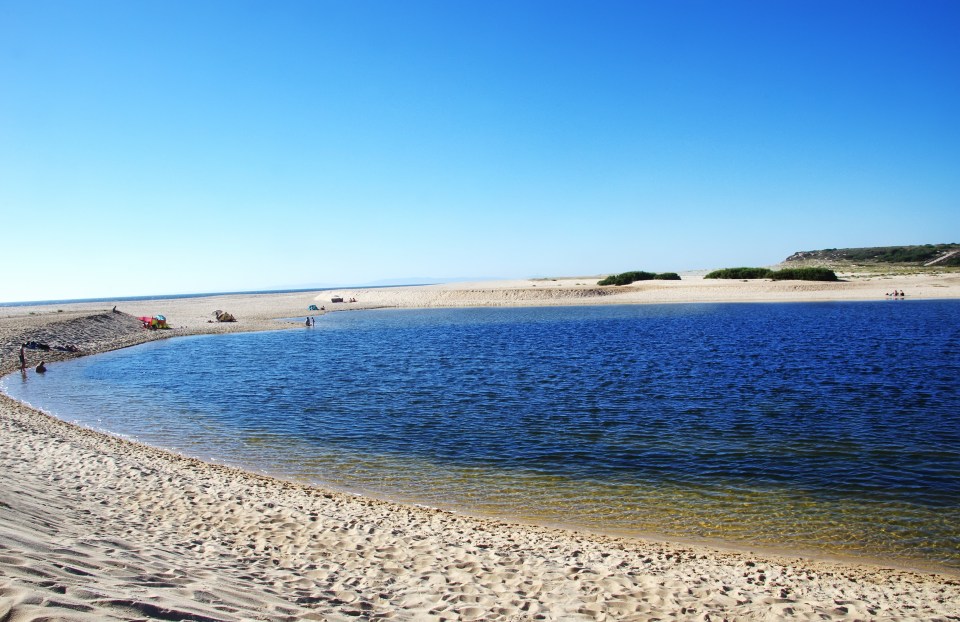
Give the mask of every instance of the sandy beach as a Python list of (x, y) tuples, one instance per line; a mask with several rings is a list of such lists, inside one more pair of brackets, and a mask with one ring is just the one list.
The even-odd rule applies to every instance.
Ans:
[[(844, 560), (816, 559), (692, 544), (621, 538), (508, 523), (397, 504), (290, 483), (203, 462), (79, 428), (0, 397), (0, 620), (336, 620), (359, 619), (436, 620), (960, 620), (960, 573)], [(205, 333), (285, 329), (278, 319), (322, 314), (306, 310), (313, 303), (330, 311), (382, 308), (536, 305), (881, 300), (893, 289), (905, 291), (907, 299), (960, 298), (960, 272), (912, 275), (846, 275), (840, 283), (708, 281), (692, 274), (677, 282), (651, 281), (625, 287), (597, 287), (595, 277), (566, 278), (118, 302), (98, 302), (0, 307), (0, 372), (15, 372), (19, 343), (35, 341), (53, 346), (49, 352), (27, 350), (31, 368), (44, 358), (55, 375), (57, 361), (167, 337)], [(136, 316), (165, 314), (173, 330), (145, 331)], [(236, 324), (211, 322), (217, 308), (237, 316)], [(354, 302), (331, 303), (334, 293)]]

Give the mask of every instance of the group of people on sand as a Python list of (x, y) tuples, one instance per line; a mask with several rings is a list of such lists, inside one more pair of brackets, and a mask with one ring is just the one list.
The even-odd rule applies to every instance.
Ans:
[(905, 297), (905, 293), (901, 290), (899, 290), (899, 291), (895, 289), (892, 293), (886, 293), (887, 298), (888, 297)]
[[(19, 359), (21, 372), (26, 372), (26, 360), (25, 351), (27, 344), (23, 343), (20, 347), (19, 354)], [(34, 369), (38, 373), (46, 373), (45, 361), (41, 360), (40, 364)]]

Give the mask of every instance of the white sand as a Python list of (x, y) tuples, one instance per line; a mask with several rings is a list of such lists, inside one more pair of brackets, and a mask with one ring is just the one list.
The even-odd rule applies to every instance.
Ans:
[(841, 275), (845, 279), (837, 282), (822, 282), (706, 279), (698, 275), (684, 275), (681, 281), (641, 281), (628, 286), (597, 286), (598, 277), (572, 277), (445, 284), (411, 287), (335, 290), (347, 300), (354, 297), (358, 303), (331, 303), (329, 292), (324, 292), (316, 296), (316, 305), (325, 305), (328, 310), (369, 306), (416, 307), (521, 306), (739, 302), (784, 302), (850, 300), (882, 300), (895, 289), (904, 291), (908, 299), (960, 298), (960, 272), (951, 272), (938, 275), (923, 274), (895, 276)]
[[(0, 397), (0, 621), (140, 619), (199, 620), (299, 619), (508, 620), (599, 620), (960, 619), (960, 575), (904, 570), (852, 562), (837, 562), (718, 550), (700, 546), (613, 538), (497, 522), (388, 503), (300, 486), (204, 463), (84, 430)], [(502, 304), (566, 304), (570, 303), (871, 299), (897, 286), (911, 297), (960, 297), (960, 278), (950, 274), (938, 277), (900, 277), (833, 284), (688, 282), (644, 284), (609, 295), (583, 294), (597, 289), (584, 279), (463, 285), (340, 291), (358, 303), (324, 304), (328, 308)], [(27, 338), (74, 344), (89, 353), (155, 338), (126, 315), (109, 313), (110, 303), (29, 308), (0, 307), (0, 370), (14, 368), (17, 343)], [(317, 293), (120, 303), (120, 309), (136, 315), (164, 313), (177, 328), (168, 334), (273, 328), (273, 318), (303, 315)], [(236, 314), (240, 321), (233, 325), (208, 324), (212, 310), (220, 308)]]

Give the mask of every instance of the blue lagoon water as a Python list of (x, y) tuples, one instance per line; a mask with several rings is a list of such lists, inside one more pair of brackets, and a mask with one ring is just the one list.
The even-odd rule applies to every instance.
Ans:
[(3, 388), (13, 396), (69, 420), (196, 456), (288, 478), (478, 514), (610, 532), (715, 540), (803, 552), (841, 554), (960, 567), (960, 303), (953, 301), (883, 301), (868, 303), (677, 305), (343, 312), (323, 316), (312, 329), (177, 339), (55, 365), (46, 376), (7, 376)]

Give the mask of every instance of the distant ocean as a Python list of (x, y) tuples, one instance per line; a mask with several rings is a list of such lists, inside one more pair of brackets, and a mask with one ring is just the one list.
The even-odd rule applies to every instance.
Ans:
[(181, 299), (217, 296), (246, 295), (279, 294), (309, 292), (335, 291), (339, 289), (350, 290), (409, 286), (411, 284), (391, 284), (385, 285), (351, 286), (305, 288), (292, 289), (264, 290), (225, 292), (216, 292), (181, 294), (93, 298), (45, 300), (35, 301), (0, 302), (0, 307), (9, 307), (43, 305), (78, 303), (113, 302), (145, 301), (154, 300)]
[(886, 301), (767, 304), (707, 304), (440, 310), (386, 310), (324, 315), (313, 329), (182, 338), (57, 364), (44, 376), (6, 376), (2, 387), (13, 396), (69, 420), (191, 455), (295, 480), (471, 513), (614, 533), (704, 539), (797, 552), (838, 554), (960, 567), (960, 301)]

